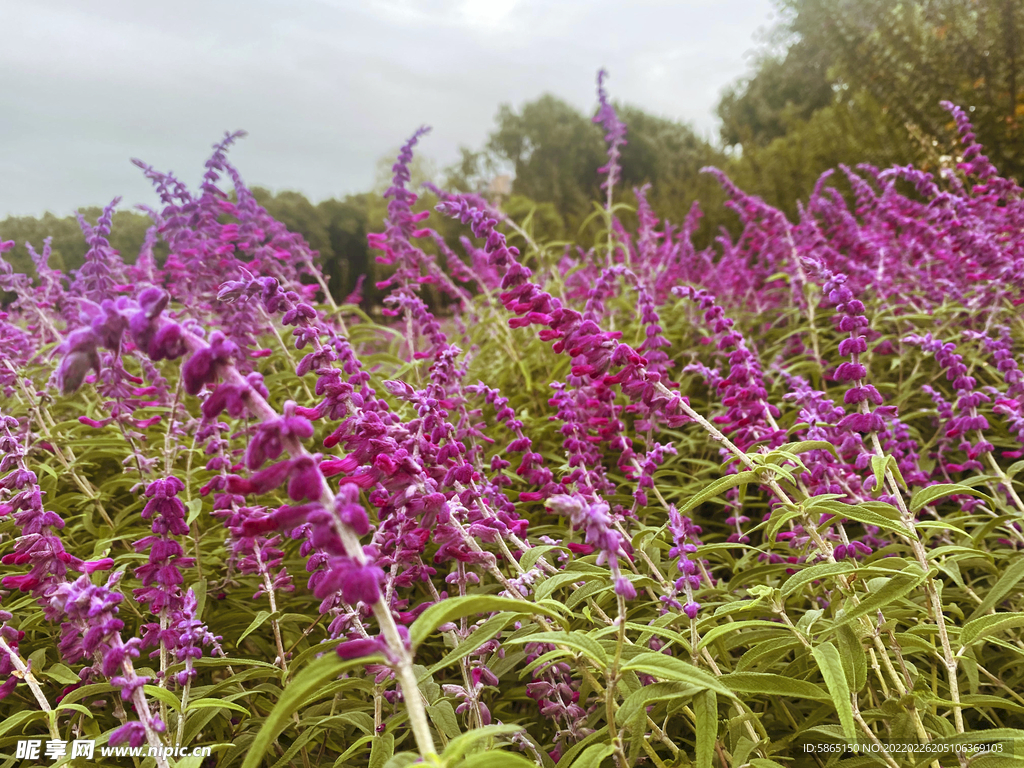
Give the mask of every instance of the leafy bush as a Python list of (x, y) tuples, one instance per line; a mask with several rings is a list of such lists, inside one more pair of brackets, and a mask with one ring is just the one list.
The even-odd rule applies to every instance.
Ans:
[[(204, 765), (537, 766), (781, 766), (818, 744), (820, 765), (937, 765), (934, 752), (878, 749), (899, 740), (943, 746), (999, 740), (1007, 749), (971, 764), (1002, 765), (1023, 733), (1023, 505), (1016, 476), (1024, 465), (1024, 375), (1015, 357), (1024, 333), (1024, 204), (1019, 186), (995, 173), (957, 108), (963, 155), (937, 178), (909, 167), (841, 169), (857, 197), (851, 208), (824, 176), (794, 222), (716, 173), (743, 232), (700, 251), (692, 245), (698, 209), (680, 227), (658, 222), (638, 188), (636, 211), (611, 203), (625, 131), (599, 83), (600, 121), (609, 140), (599, 245), (588, 251), (541, 242), (476, 196), (440, 193), (436, 212), (413, 213), (408, 167), (421, 129), (397, 158), (384, 232), (368, 236), (387, 274), (384, 324), (360, 312), (356, 295), (335, 306), (306, 244), (267, 215), (225, 155), (236, 134), (217, 145), (198, 191), (143, 164), (164, 200), (141, 254), (129, 268), (110, 246), (113, 203), (94, 226), (81, 220), (89, 252), (70, 281), (36, 254), (36, 281), (3, 268), (0, 287), (18, 296), (0, 319), (2, 588), (0, 740), (95, 738), (102, 744), (212, 746)], [(459, 253), (426, 218), (468, 226)], [(425, 285), (444, 299), (433, 314), (420, 294)], [(170, 255), (158, 269), (151, 253), (158, 240)], [(841, 756), (858, 739), (877, 751)]]

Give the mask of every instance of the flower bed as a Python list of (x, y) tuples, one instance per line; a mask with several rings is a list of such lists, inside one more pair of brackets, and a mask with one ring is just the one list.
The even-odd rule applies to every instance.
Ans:
[[(840, 169), (850, 201), (825, 176), (794, 222), (718, 175), (741, 227), (703, 251), (692, 245), (699, 209), (681, 227), (659, 221), (637, 188), (635, 209), (615, 200), (620, 146), (628, 138), (599, 77), (598, 117), (607, 134), (606, 200), (594, 208), (603, 233), (592, 248), (541, 243), (478, 196), (432, 191), (435, 207), (419, 211), (407, 168), (424, 130), (414, 133), (396, 162), (384, 232), (369, 237), (387, 271), (384, 324), (331, 298), (308, 245), (266, 215), (226, 157), (235, 133), (216, 146), (198, 191), (139, 162), (163, 200), (142, 254), (129, 266), (108, 245), (114, 201), (95, 225), (81, 221), (90, 250), (74, 277), (49, 269), (47, 243), (30, 278), (0, 264), (0, 287), (16, 295), (0, 318), (0, 543), (3, 596), (0, 635), (0, 741), (95, 739), (99, 744), (214, 749), (204, 761), (153, 756), (156, 765), (478, 766), (775, 766), (848, 753), (842, 764), (927, 764), (936, 752), (984, 741), (1024, 754), (1022, 634), (1024, 397), (1019, 351), (1024, 340), (1024, 203), (1020, 186), (1000, 176), (975, 142), (966, 114), (952, 105), (962, 157), (947, 169)], [(444, 218), (467, 226), (461, 254), (433, 229)]]

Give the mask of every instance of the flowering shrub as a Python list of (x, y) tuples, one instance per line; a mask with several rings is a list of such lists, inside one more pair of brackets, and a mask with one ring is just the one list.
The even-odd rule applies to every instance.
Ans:
[[(44, 246), (32, 278), (0, 264), (0, 287), (16, 296), (0, 317), (1, 744), (31, 735), (155, 746), (212, 746), (204, 765), (539, 766), (778, 766), (804, 753), (801, 745), (869, 741), (875, 752), (840, 763), (926, 764), (934, 752), (889, 750), (895, 740), (939, 747), (1024, 738), (1021, 659), (1024, 622), (1024, 505), (1017, 476), (1024, 464), (1024, 376), (1017, 358), (1024, 336), (1024, 198), (984, 157), (964, 112), (949, 104), (962, 144), (959, 162), (935, 175), (910, 167), (840, 169), (853, 191), (851, 204), (824, 176), (794, 222), (718, 174), (743, 230), (702, 251), (692, 245), (699, 209), (680, 228), (658, 220), (638, 188), (635, 209), (615, 201), (619, 151), (629, 134), (608, 100), (601, 73), (598, 117), (609, 142), (599, 244), (588, 250), (541, 243), (481, 198), (431, 189), (437, 205), (419, 211), (407, 170), (422, 128), (398, 156), (384, 230), (369, 239), (388, 271), (383, 321), (332, 301), (309, 247), (265, 214), (226, 157), (235, 133), (216, 146), (199, 190), (139, 163), (162, 197), (144, 250), (130, 266), (109, 246), (113, 202), (95, 224), (80, 220), (90, 251), (73, 277), (50, 270)], [(430, 225), (447, 217), (468, 226), (460, 254)], [(443, 298), (433, 311), (422, 293), (428, 284)], [(161, 265), (152, 255), (159, 240), (171, 254)]]

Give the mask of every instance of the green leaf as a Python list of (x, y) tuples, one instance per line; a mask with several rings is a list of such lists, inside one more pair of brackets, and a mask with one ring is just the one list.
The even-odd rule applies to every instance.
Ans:
[(0, 735), (16, 729), (34, 720), (41, 719), (45, 719), (46, 713), (40, 710), (26, 711), (23, 710), (7, 716), (0, 721)]
[(115, 687), (107, 683), (101, 683), (83, 686), (70, 692), (62, 698), (61, 703), (70, 703), (84, 699), (106, 694), (117, 690)]
[(787, 633), (785, 626), (778, 623), (765, 620), (743, 620), (726, 623), (712, 628), (704, 633), (698, 646), (698, 651), (724, 635), (739, 631), (745, 628), (756, 628), (776, 630), (781, 634)]
[(910, 500), (909, 511), (915, 513), (939, 499), (947, 496), (964, 494), (983, 498), (991, 503), (992, 499), (987, 494), (965, 485), (952, 483), (946, 483), (929, 486), (915, 491)]
[(525, 552), (520, 559), (519, 563), (521, 568), (525, 571), (531, 570), (538, 560), (546, 554), (554, 550), (567, 551), (567, 548), (557, 545), (543, 545), (533, 547)]
[(919, 567), (913, 566), (917, 573), (907, 573), (899, 574), (888, 579), (885, 585), (875, 590), (856, 605), (847, 602), (848, 607), (844, 608), (844, 615), (834, 623), (830, 631), (849, 623), (862, 616), (875, 613), (878, 609), (901, 598), (918, 586), (927, 578), (928, 574), (921, 572)]
[(334, 763), (332, 768), (348, 768), (351, 764), (349, 758), (363, 747), (366, 743), (372, 743), (374, 736), (368, 735), (361, 737), (351, 744), (338, 758)]
[(69, 668), (63, 664), (59, 663), (55, 663), (42, 673), (41, 676), (47, 677), (63, 685), (72, 685), (80, 683), (82, 679)]
[(548, 643), (569, 648), (583, 654), (603, 668), (607, 667), (609, 660), (604, 648), (595, 640), (582, 632), (567, 633), (563, 632), (541, 632), (506, 641), (509, 644)]
[(240, 644), (246, 637), (257, 629), (271, 617), (277, 618), (280, 616), (280, 612), (272, 613), (265, 610), (260, 610), (256, 616), (239, 638), (237, 642)]
[(890, 505), (879, 502), (868, 502), (857, 505), (850, 505), (835, 501), (827, 501), (822, 503), (808, 507), (808, 511), (824, 511), (835, 516), (818, 526), (819, 530), (823, 529), (843, 518), (874, 526), (906, 535), (911, 535), (911, 531), (900, 521), (898, 510)]
[(845, 737), (849, 740), (854, 740), (856, 733), (850, 691), (840, 653), (832, 643), (827, 641), (819, 645), (812, 647), (811, 652), (817, 664), (835, 704), (839, 718), (844, 730)]
[(670, 681), (682, 682), (704, 690), (711, 690), (728, 698), (734, 698), (733, 693), (716, 678), (708, 673), (681, 659), (654, 652), (646, 652), (638, 655), (626, 662), (622, 667), (623, 671), (641, 672)]
[(428, 670), (431, 675), (472, 653), (482, 645), (495, 637), (519, 614), (510, 612), (502, 612), (489, 619), (472, 631), (467, 639), (459, 643), (456, 648)]
[(198, 517), (202, 510), (202, 499), (198, 498), (189, 501), (186, 505), (190, 511), (186, 521), (187, 525), (191, 527), (192, 525)]
[(54, 711), (59, 712), (66, 710), (76, 711), (86, 716), (91, 719), (94, 717), (94, 713), (86, 707), (80, 704), (74, 703), (66, 703), (62, 701), (55, 706)]
[(145, 685), (143, 689), (146, 695), (156, 699), (165, 703), (177, 712), (181, 712), (181, 703), (177, 696), (165, 689), (150, 685)]
[(447, 765), (458, 766), (461, 759), (481, 746), (483, 742), (508, 736), (523, 730), (522, 726), (506, 725), (490, 725), (474, 729), (451, 740), (442, 754), (442, 761)]
[(837, 632), (837, 641), (849, 687), (854, 692), (860, 692), (866, 684), (867, 670), (867, 655), (861, 642), (856, 633), (848, 624), (839, 628)]
[[(194, 659), (193, 664), (197, 667), (249, 666), (259, 667), (277, 672), (281, 671), (280, 667), (270, 663), (254, 659), (234, 658), (209, 658)], [(314, 649), (320, 653), (333, 649), (333, 646), (319, 646)]]
[(287, 684), (273, 709), (252, 741), (241, 768), (257, 768), (265, 755), (270, 753), (272, 744), (291, 721), (291, 715), (305, 705), (317, 699), (322, 691), (324, 684), (347, 670), (362, 668), (369, 664), (385, 662), (380, 654), (351, 660), (342, 660), (334, 653), (327, 653), (306, 667)]
[(834, 456), (838, 457), (837, 449), (831, 442), (820, 440), (805, 440), (786, 444), (779, 447), (765, 457), (771, 457), (775, 451), (780, 451), (794, 454), (798, 454), (815, 450), (824, 450), (830, 453)]
[(729, 688), (733, 697), (747, 695), (777, 695), (821, 701), (831, 701), (831, 696), (817, 685), (806, 681), (771, 673), (747, 672), (736, 672), (723, 675), (720, 679), (721, 683)]
[(394, 755), (394, 734), (381, 734), (373, 737), (370, 755), (369, 757), (368, 768), (382, 768)]
[(457, 738), (461, 733), (455, 711), (451, 703), (448, 700), (442, 699), (435, 704), (426, 707), (428, 715), (436, 727), (450, 739)]
[(759, 481), (756, 475), (753, 471), (746, 471), (722, 477), (710, 484), (688, 500), (679, 510), (679, 514), (684, 515), (706, 501), (719, 495), (730, 488)]
[(1012, 613), (998, 613), (973, 619), (964, 624), (960, 633), (960, 641), (962, 645), (967, 646), (985, 637), (1017, 627), (1024, 626), (1024, 612), (1016, 612)]
[(204, 698), (189, 702), (186, 708), (186, 713), (196, 709), (211, 708), (225, 708), (249, 716), (250, 711), (239, 705), (222, 699)]
[(874, 493), (882, 493), (884, 488), (884, 478), (887, 471), (892, 472), (893, 476), (899, 484), (906, 488), (906, 484), (902, 477), (896, 461), (894, 457), (890, 455), (885, 455), (881, 456), (875, 455), (871, 457), (871, 463), (876, 483), (873, 490)]
[(828, 577), (835, 576), (855, 570), (856, 565), (845, 561), (833, 563), (824, 563), (803, 568), (784, 581), (780, 588), (780, 593), (784, 598), (794, 593), (803, 586), (813, 581), (824, 579)]
[(572, 768), (599, 768), (602, 761), (614, 753), (614, 747), (609, 744), (595, 744), (586, 748), (571, 764)]
[(693, 700), (693, 707), (696, 723), (695, 759), (697, 768), (712, 768), (715, 744), (718, 732), (718, 712), (717, 697), (713, 690), (700, 692)]
[(537, 599), (545, 599), (551, 596), (555, 590), (567, 585), (599, 579), (606, 579), (606, 573), (586, 573), (572, 571), (554, 574), (538, 584), (535, 590), (535, 595)]
[(624, 721), (628, 721), (651, 704), (655, 702), (668, 699), (684, 702), (703, 688), (680, 682), (657, 682), (640, 688), (627, 696), (620, 707), (618, 713)]
[(436, 603), (423, 612), (413, 623), (409, 631), (411, 644), (414, 651), (425, 640), (440, 626), (456, 619), (471, 615), (503, 611), (514, 611), (518, 613), (529, 613), (543, 615), (559, 620), (561, 616), (549, 607), (524, 600), (494, 596), (481, 595), (449, 598)]
[(771, 543), (775, 544), (777, 535), (787, 522), (804, 514), (804, 510), (800, 507), (794, 507), (786, 506), (773, 509), (765, 530), (765, 535)]
[(1024, 576), (1024, 558), (1017, 558), (1004, 572), (995, 584), (985, 594), (982, 601), (973, 612), (970, 618), (974, 618), (985, 614), (1002, 600)]
[(203, 579), (196, 582), (190, 586), (196, 598), (197, 605), (195, 615), (197, 619), (202, 619), (205, 607), (207, 592), (207, 580)]

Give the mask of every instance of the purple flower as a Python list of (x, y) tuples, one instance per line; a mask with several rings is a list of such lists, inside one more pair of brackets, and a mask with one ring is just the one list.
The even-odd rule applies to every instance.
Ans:
[(619, 161), (621, 154), (621, 147), (625, 144), (626, 126), (618, 117), (616, 112), (609, 100), (604, 87), (604, 82), (607, 77), (607, 71), (600, 69), (597, 79), (598, 89), (599, 109), (592, 122), (602, 125), (606, 132), (605, 139), (608, 146), (608, 163), (597, 170), (601, 173), (607, 173), (607, 180), (602, 183), (602, 188), (607, 189), (610, 201), (614, 185), (618, 179), (620, 171)]
[(140, 747), (144, 745), (146, 741), (146, 735), (144, 726), (139, 722), (129, 722), (113, 730), (107, 743), (111, 746), (116, 746), (128, 742), (129, 746), (134, 747)]
[(204, 386), (216, 380), (219, 368), (230, 363), (238, 351), (237, 346), (231, 341), (227, 339), (223, 333), (215, 331), (211, 336), (208, 344), (192, 354), (182, 367), (182, 377), (188, 394), (197, 395)]

